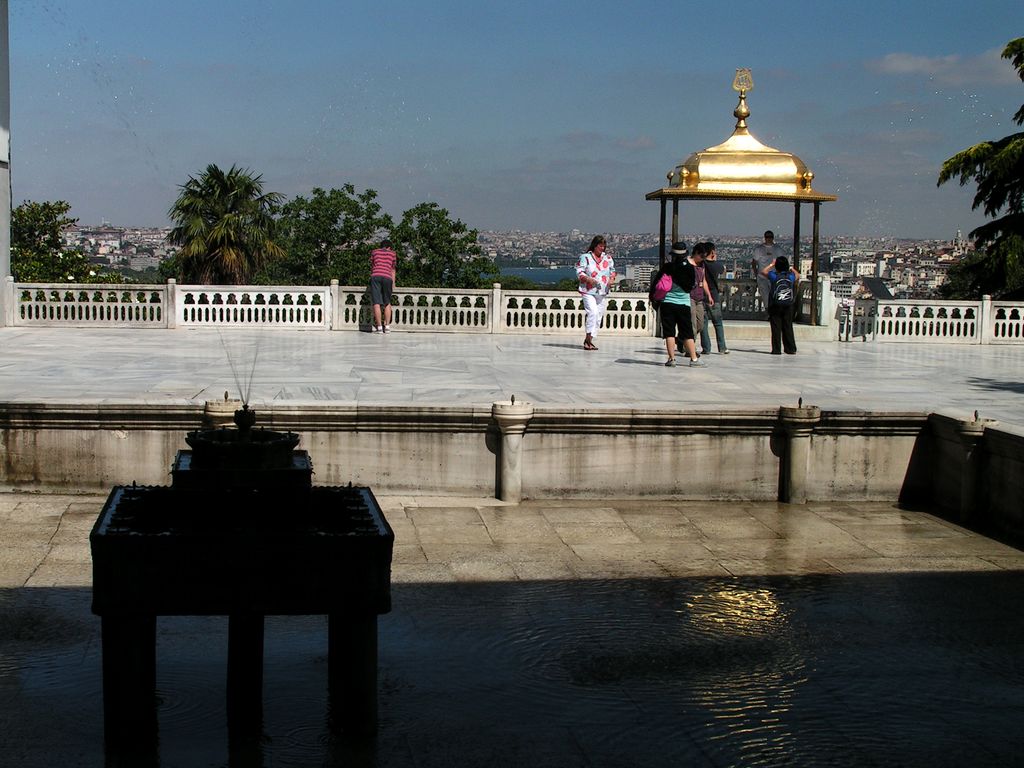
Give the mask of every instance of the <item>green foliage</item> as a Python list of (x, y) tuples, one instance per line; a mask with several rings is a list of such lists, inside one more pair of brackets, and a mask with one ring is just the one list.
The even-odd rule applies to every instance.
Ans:
[[(1024, 263), (1020, 256), (1024, 251), (1024, 239), (1017, 235), (1012, 235), (991, 246), (985, 251), (979, 251), (961, 260), (948, 270), (945, 283), (939, 288), (939, 295), (944, 298), (957, 299), (975, 299), (985, 294), (996, 295), (1008, 293), (1024, 287)], [(1007, 253), (1000, 252), (1005, 248)]]
[(171, 279), (179, 280), (182, 273), (180, 251), (172, 256), (164, 258), (158, 265), (158, 274), (161, 282), (166, 282)]
[[(961, 187), (972, 182), (977, 185), (972, 207), (976, 210), (980, 208), (992, 219), (970, 233), (980, 253), (951, 269), (944, 295), (959, 298), (975, 298), (980, 294), (998, 295), (1024, 285), (1024, 133), (1018, 132), (998, 140), (979, 143), (962, 151), (945, 161), (938, 177), (938, 186), (957, 178)], [(1010, 61), (1024, 81), (1024, 37), (1009, 41), (1001, 56)], [(1024, 125), (1024, 105), (1015, 113), (1014, 120), (1018, 125)]]
[(499, 273), (496, 278), (496, 282), (499, 282), (504, 290), (539, 290), (542, 288), (533, 281), (527, 278), (518, 276)]
[(159, 267), (148, 267), (141, 269), (122, 268), (119, 270), (124, 278), (124, 282), (142, 284), (157, 284), (166, 282), (166, 279), (161, 275)]
[(336, 278), (343, 285), (363, 285), (369, 280), (369, 255), (376, 246), (381, 232), (391, 230), (393, 222), (376, 201), (377, 192), (370, 189), (356, 195), (354, 185), (347, 184), (341, 189), (314, 189), (309, 198), (298, 196), (276, 209), (278, 241), (285, 253), (282, 258), (270, 264), (259, 276), (259, 282), (266, 284), (325, 285)]
[(283, 252), (274, 240), (274, 221), (271, 211), (281, 200), (279, 193), (264, 193), (261, 176), (233, 165), (226, 173), (212, 163), (197, 177), (189, 177), (168, 214), (176, 224), (170, 234), (170, 241), (180, 246), (178, 279), (186, 283), (213, 284), (246, 284), (267, 262), (282, 256)]
[(448, 211), (433, 203), (423, 203), (405, 212), (397, 226), (377, 201), (377, 191), (370, 189), (357, 193), (353, 185), (347, 183), (340, 189), (314, 189), (309, 197), (299, 196), (274, 209), (276, 216), (276, 238), (286, 255), (268, 265), (259, 273), (259, 281), (268, 284), (323, 285), (336, 278), (342, 285), (363, 285), (369, 281), (369, 255), (387, 232), (398, 255), (397, 280), (403, 285), (464, 288), (489, 286), (498, 273), (492, 262), (481, 256), (476, 230), (471, 230), (461, 221), (451, 219)]
[(80, 249), (64, 247), (62, 230), (77, 223), (77, 219), (69, 217), (70, 204), (64, 201), (40, 202), (25, 201), (11, 211), (11, 271), (16, 281), (34, 283), (114, 283), (123, 281), (123, 277), (119, 274), (90, 263)]
[(579, 291), (579, 281), (575, 278), (567, 278), (557, 282), (554, 286), (554, 290), (559, 291)]
[(476, 288), (489, 286), (497, 275), (497, 269), (492, 261), (483, 256), (477, 241), (477, 230), (469, 230), (461, 220), (452, 221), (447, 210), (431, 202), (424, 202), (405, 212), (400, 223), (392, 230), (391, 237), (399, 257), (397, 275), (401, 284), (427, 287)]

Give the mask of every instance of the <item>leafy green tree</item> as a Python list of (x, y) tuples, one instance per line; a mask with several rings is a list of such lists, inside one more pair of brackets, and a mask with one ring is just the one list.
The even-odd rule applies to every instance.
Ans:
[(578, 291), (579, 287), (579, 281), (575, 278), (566, 278), (557, 282), (554, 287), (554, 290), (561, 291)]
[(267, 193), (263, 191), (262, 177), (233, 165), (226, 173), (215, 164), (210, 164), (201, 175), (189, 177), (168, 214), (176, 224), (170, 234), (170, 241), (179, 246), (180, 280), (187, 283), (214, 284), (243, 284), (248, 282), (266, 262), (281, 257), (284, 253), (274, 239), (274, 221), (271, 210), (283, 199), (279, 193)]
[[(943, 295), (966, 298), (986, 294), (999, 295), (1024, 286), (1024, 133), (1018, 132), (998, 140), (979, 143), (962, 151), (944, 162), (938, 180), (939, 186), (956, 177), (962, 186), (974, 181), (976, 188), (972, 209), (982, 208), (991, 220), (969, 233), (980, 252), (951, 269)], [(1010, 61), (1024, 81), (1024, 37), (1009, 41), (1001, 55)], [(1015, 124), (1024, 125), (1024, 104), (1013, 117)]]
[(973, 253), (951, 266), (947, 272), (945, 281), (938, 291), (940, 297), (952, 299), (976, 299), (983, 295), (1004, 296), (1011, 292), (1017, 293), (1024, 284), (1024, 277), (1021, 273), (1020, 264), (1020, 248), (1015, 254), (1011, 248), (1006, 259), (994, 252), (994, 246), (985, 251), (980, 250)]
[(175, 252), (172, 256), (168, 256), (161, 260), (157, 268), (159, 277), (159, 282), (165, 282), (170, 279), (179, 280), (182, 274), (180, 252)]
[(347, 184), (340, 189), (314, 189), (310, 197), (297, 196), (276, 210), (278, 241), (285, 252), (284, 256), (268, 265), (260, 277), (260, 282), (271, 284), (323, 285), (336, 278), (343, 285), (363, 285), (369, 279), (369, 255), (379, 240), (380, 233), (389, 231), (394, 223), (376, 201), (377, 192), (371, 189), (357, 194), (353, 185)]
[(55, 283), (105, 283), (122, 282), (122, 276), (89, 262), (80, 249), (65, 247), (63, 240), (63, 230), (77, 223), (77, 219), (69, 217), (70, 204), (64, 201), (46, 202), (25, 201), (11, 211), (11, 271), (17, 282)]
[(537, 283), (527, 278), (503, 273), (499, 273), (494, 280), (501, 284), (503, 289), (510, 290), (540, 290), (541, 288)]
[(424, 202), (404, 212), (401, 222), (390, 233), (399, 258), (397, 277), (401, 284), (428, 287), (469, 288), (488, 287), (499, 273), (493, 261), (483, 256), (477, 241), (477, 230), (471, 230), (460, 220), (452, 220), (447, 210), (432, 202)]

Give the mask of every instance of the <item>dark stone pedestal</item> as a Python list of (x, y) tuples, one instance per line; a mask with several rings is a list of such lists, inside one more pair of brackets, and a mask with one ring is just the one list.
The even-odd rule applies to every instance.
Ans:
[(105, 730), (108, 744), (155, 740), (155, 628), (157, 615), (224, 615), (229, 617), (229, 655), (227, 675), (228, 716), (232, 730), (259, 730), (262, 713), (263, 626), (265, 615), (326, 614), (329, 618), (329, 692), (335, 724), (348, 731), (371, 734), (376, 727), (377, 615), (390, 611), (390, 569), (394, 535), (369, 489), (354, 487), (318, 487), (275, 489), (179, 490), (174, 487), (114, 487), (90, 536), (93, 558), (93, 612), (102, 617)]

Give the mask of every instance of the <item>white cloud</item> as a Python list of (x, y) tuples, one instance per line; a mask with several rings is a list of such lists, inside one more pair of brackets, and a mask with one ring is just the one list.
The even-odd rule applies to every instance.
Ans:
[(889, 54), (867, 62), (868, 69), (876, 73), (900, 76), (926, 76), (944, 85), (951, 86), (1012, 84), (1018, 80), (1010, 62), (1001, 58), (1001, 49), (992, 49), (977, 56), (962, 56), (958, 54), (931, 57), (899, 52)]

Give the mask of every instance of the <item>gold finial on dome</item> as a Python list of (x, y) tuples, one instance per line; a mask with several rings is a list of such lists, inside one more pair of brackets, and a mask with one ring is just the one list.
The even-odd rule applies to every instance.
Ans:
[(750, 68), (737, 68), (732, 86), (733, 90), (743, 93), (753, 90), (754, 85)]
[(737, 120), (736, 129), (747, 128), (745, 120), (750, 115), (750, 111), (746, 103), (746, 92), (752, 90), (754, 85), (750, 68), (738, 68), (732, 85), (732, 89), (739, 92), (739, 102), (733, 113)]

